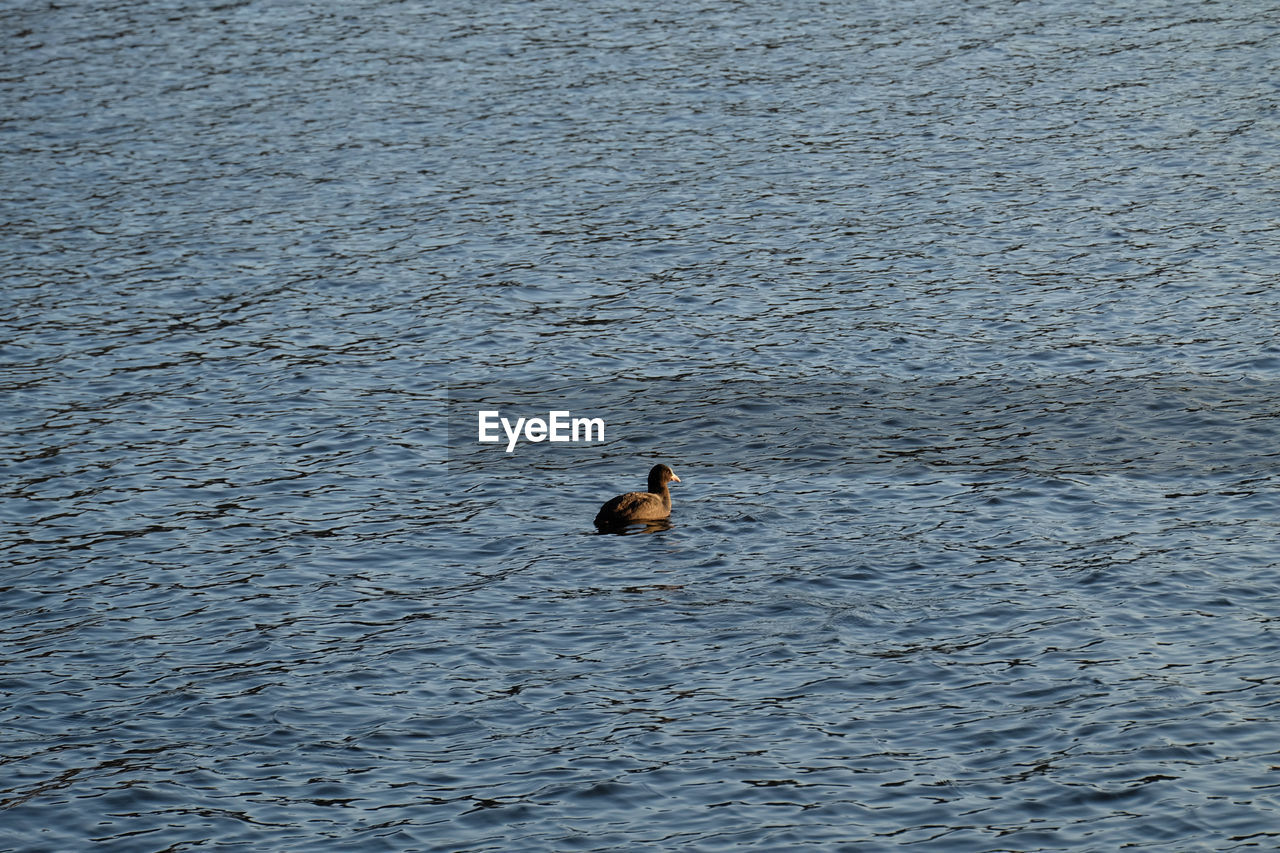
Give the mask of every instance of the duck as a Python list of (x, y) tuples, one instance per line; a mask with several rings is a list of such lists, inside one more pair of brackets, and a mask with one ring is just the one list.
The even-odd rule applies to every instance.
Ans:
[(635, 491), (616, 496), (603, 504), (593, 522), (598, 528), (612, 528), (636, 522), (653, 522), (665, 519), (671, 514), (672, 502), (667, 483), (680, 481), (669, 466), (658, 463), (648, 473), (648, 490), (644, 492)]

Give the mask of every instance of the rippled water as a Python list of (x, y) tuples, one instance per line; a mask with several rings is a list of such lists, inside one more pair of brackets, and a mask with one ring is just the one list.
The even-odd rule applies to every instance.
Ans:
[[(1236, 850), (1280, 845), (1280, 475), (1280, 216), (1280, 7), (1266, 2), (1145, 4), (808, 2), (751, 4), (497, 3), (193, 4), (0, 4), (0, 213), (3, 500), (0, 504), (0, 847), (6, 850), (562, 850), (657, 849)], [(670, 526), (632, 536), (597, 535), (589, 522), (603, 499), (638, 486), (656, 460), (680, 474)], [(564, 408), (606, 419), (604, 443), (479, 445), (480, 408), (529, 417)]]

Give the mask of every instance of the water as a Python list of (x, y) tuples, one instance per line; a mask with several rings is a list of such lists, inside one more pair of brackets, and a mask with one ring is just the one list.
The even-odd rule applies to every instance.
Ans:
[[(1280, 550), (1277, 539), (1280, 8), (1266, 2), (1154, 4), (1137, 11), (1090, 3), (552, 3), (3, 4), (0, 200), (3, 574), (0, 578), (0, 849), (561, 850), (663, 849), (1234, 850), (1280, 845)], [(606, 442), (503, 448), (474, 442), (478, 407), (527, 416), (562, 408), (606, 418)], [(638, 486), (655, 460), (681, 475), (669, 528), (626, 536), (597, 536), (589, 521), (606, 497)]]

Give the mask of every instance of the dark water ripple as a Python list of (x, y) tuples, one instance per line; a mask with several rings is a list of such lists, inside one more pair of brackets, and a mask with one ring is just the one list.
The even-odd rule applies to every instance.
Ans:
[[(1234, 850), (1277, 846), (1280, 697), (1276, 297), (1280, 7), (1262, 1), (1120, 10), (1103, 4), (765, 3), (350, 3), (335, 7), (149, 0), (138, 3), (0, 4), (0, 329), (0, 850), (551, 850), (667, 849)], [(597, 445), (523, 445), (511, 454), (472, 442), (479, 405), (529, 415), (560, 407), (606, 416), (609, 440)], [(636, 485), (656, 456), (681, 474), (671, 526), (648, 534), (598, 537), (588, 523), (603, 498)]]

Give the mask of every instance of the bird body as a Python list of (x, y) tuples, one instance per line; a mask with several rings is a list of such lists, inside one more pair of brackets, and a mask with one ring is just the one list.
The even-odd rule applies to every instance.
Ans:
[(667, 518), (671, 511), (671, 497), (667, 482), (681, 482), (668, 466), (661, 464), (652, 467), (648, 477), (648, 492), (629, 492), (613, 498), (602, 506), (594, 521), (595, 525), (602, 528), (621, 526), (629, 523), (658, 521)]

